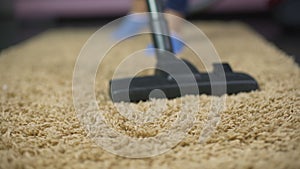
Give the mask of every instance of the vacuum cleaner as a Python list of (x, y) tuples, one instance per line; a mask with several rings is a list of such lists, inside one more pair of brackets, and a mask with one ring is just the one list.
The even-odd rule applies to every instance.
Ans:
[[(209, 73), (203, 72), (199, 72), (193, 64), (186, 60), (179, 59), (174, 54), (169, 33), (167, 22), (162, 13), (162, 5), (160, 0), (146, 0), (149, 12), (149, 16), (152, 40), (155, 48), (155, 52), (157, 61), (154, 75), (148, 76), (114, 79), (110, 81), (110, 95), (113, 102), (136, 102), (149, 100), (149, 97), (154, 98), (166, 98), (171, 99), (183, 96), (188, 94), (193, 95), (205, 94), (210, 95), (216, 95), (220, 96), (224, 94), (235, 94), (241, 92), (250, 92), (259, 88), (258, 84), (254, 78), (244, 73), (233, 71), (228, 63), (213, 63), (213, 71)], [(152, 91), (158, 91), (155, 95)], [(221, 90), (222, 86), (225, 90)]]

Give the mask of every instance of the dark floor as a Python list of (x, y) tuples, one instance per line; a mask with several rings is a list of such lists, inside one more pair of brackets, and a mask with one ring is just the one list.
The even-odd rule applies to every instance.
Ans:
[[(227, 21), (232, 20), (241, 21), (248, 24), (255, 30), (262, 35), (268, 40), (273, 43), (289, 55), (294, 58), (297, 63), (300, 64), (300, 29), (287, 27), (279, 23), (273, 18), (271, 14), (267, 13), (260, 13), (258, 14), (244, 14), (236, 15), (238, 14), (230, 15), (199, 15), (201, 16), (194, 15), (188, 18), (190, 20), (222, 20)], [(69, 26), (81, 27), (96, 26), (102, 25), (116, 18), (91, 18), (89, 19), (63, 19), (36, 21), (26, 21), (4, 20), (0, 20), (0, 51), (13, 45), (21, 42), (46, 30), (50, 28), (62, 27)]]

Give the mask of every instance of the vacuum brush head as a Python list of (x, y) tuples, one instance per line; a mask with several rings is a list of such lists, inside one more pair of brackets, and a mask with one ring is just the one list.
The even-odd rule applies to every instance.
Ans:
[[(166, 98), (171, 99), (179, 97), (190, 94), (191, 95), (197, 95), (201, 94), (214, 95), (220, 96), (224, 94), (235, 94), (241, 92), (249, 92), (255, 90), (259, 88), (257, 83), (254, 78), (244, 73), (237, 72), (233, 72), (230, 66), (226, 63), (220, 64), (221, 63), (216, 63), (212, 72), (210, 73), (206, 73), (196, 72), (194, 67), (191, 68), (195, 81), (190, 81), (190, 75), (186, 75), (184, 74), (178, 75), (176, 80), (173, 78), (156, 74), (152, 76), (147, 76), (130, 78), (116, 79), (110, 81), (110, 96), (114, 102), (132, 102), (145, 101), (151, 98)], [(196, 85), (198, 90), (189, 90), (191, 86), (195, 86)], [(178, 79), (182, 82), (178, 85)], [(187, 63), (188, 67), (192, 64)], [(223, 76), (223, 79), (218, 77)]]

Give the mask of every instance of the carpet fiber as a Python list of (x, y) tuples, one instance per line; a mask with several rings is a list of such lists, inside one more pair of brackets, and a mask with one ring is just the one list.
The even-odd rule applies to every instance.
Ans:
[[(299, 66), (290, 58), (243, 24), (232, 22), (205, 22), (198, 24), (214, 44), (223, 61), (229, 62), (234, 70), (250, 73), (259, 82), (260, 90), (249, 93), (242, 93), (226, 97), (226, 108), (220, 114), (221, 120), (216, 129), (204, 143), (199, 143), (199, 137), (203, 128), (203, 124), (207, 121), (211, 96), (202, 95), (191, 98), (200, 101), (201, 109), (196, 115), (196, 120), (187, 136), (183, 141), (166, 153), (154, 157), (142, 159), (130, 159), (109, 153), (97, 146), (88, 136), (78, 119), (72, 103), (72, 75), (76, 58), (85, 41), (96, 29), (81, 29), (67, 28), (50, 30), (25, 42), (7, 49), (0, 54), (0, 130), (1, 134), (0, 145), (0, 168), (117, 168), (210, 168), (265, 168), (300, 168), (300, 73)], [(118, 56), (108, 58), (106, 64), (101, 65), (101, 77), (97, 78), (96, 93), (100, 108), (106, 112), (105, 116), (112, 127), (133, 137), (146, 137), (156, 135), (161, 129), (165, 119), (172, 121), (178, 99), (168, 101), (168, 112), (164, 114), (164, 120), (158, 120), (153, 123), (137, 129), (127, 119), (123, 119), (113, 108), (106, 91), (114, 67), (122, 58)], [(144, 48), (135, 41), (130, 41), (120, 45), (117, 54), (124, 53), (129, 49), (137, 46)], [(135, 104), (139, 109), (148, 109), (150, 102)], [(137, 37), (140, 42), (149, 40)], [(182, 100), (192, 99), (187, 96)], [(152, 102), (162, 102), (163, 100), (156, 100)]]

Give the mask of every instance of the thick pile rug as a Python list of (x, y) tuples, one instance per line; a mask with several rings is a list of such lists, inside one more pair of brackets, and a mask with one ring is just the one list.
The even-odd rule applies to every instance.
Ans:
[[(50, 30), (15, 46), (9, 48), (1, 52), (0, 59), (0, 168), (107, 168), (111, 169), (124, 168), (193, 168), (197, 169), (202, 168), (243, 168), (247, 169), (262, 168), (266, 169), (281, 168), (300, 168), (300, 69), (293, 59), (265, 40), (245, 25), (234, 22), (203, 22), (197, 23), (211, 40), (223, 61), (230, 63), (234, 70), (250, 73), (260, 84), (260, 90), (247, 93), (226, 96), (226, 108), (220, 112), (220, 122), (205, 142), (199, 142), (200, 135), (206, 121), (209, 120), (208, 111), (212, 97), (207, 95), (183, 97), (183, 101), (200, 100), (200, 110), (196, 112), (194, 124), (188, 132), (187, 136), (177, 145), (165, 153), (149, 158), (132, 159), (115, 155), (104, 150), (91, 139), (78, 118), (73, 105), (72, 94), (72, 78), (75, 62), (81, 48), (89, 37), (97, 29), (87, 28), (66, 28)], [(112, 75), (113, 69), (121, 60), (121, 54), (140, 45), (139, 42), (150, 40), (139, 36), (135, 41), (120, 44), (118, 50), (105, 60), (99, 71), (101, 75), (96, 82), (96, 95), (100, 109), (104, 111), (108, 122), (116, 130), (133, 137), (150, 137), (156, 135), (160, 130), (174, 119), (173, 114), (177, 109), (176, 105), (179, 99), (169, 100), (155, 100), (133, 104), (140, 110), (146, 109), (153, 103), (167, 102), (168, 108), (163, 118), (139, 128), (116, 112), (107, 94), (108, 82)]]

